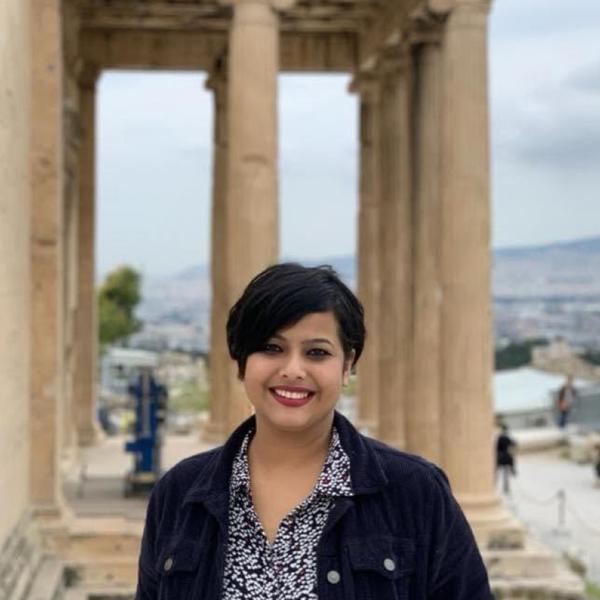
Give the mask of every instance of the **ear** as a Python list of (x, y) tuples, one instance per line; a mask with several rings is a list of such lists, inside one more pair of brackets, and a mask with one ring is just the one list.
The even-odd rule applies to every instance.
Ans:
[(348, 385), (349, 381), (349, 376), (350, 376), (355, 355), (355, 350), (352, 350), (351, 353), (347, 359), (346, 358), (344, 363), (343, 378), (343, 385)]

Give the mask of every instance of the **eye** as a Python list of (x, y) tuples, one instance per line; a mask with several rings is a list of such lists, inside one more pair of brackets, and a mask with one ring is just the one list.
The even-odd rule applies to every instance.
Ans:
[(328, 351), (322, 348), (313, 348), (309, 350), (308, 350), (307, 354), (310, 356), (317, 358), (321, 358), (332, 355), (328, 352)]
[(265, 353), (272, 354), (281, 352), (281, 348), (279, 345), (272, 343), (268, 343), (264, 345), (263, 345), (260, 350)]

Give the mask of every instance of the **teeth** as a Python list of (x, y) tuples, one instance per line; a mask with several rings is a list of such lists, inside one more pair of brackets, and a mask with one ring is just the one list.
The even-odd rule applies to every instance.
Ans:
[(287, 398), (294, 399), (303, 399), (309, 396), (309, 392), (292, 392), (287, 390), (275, 389), (276, 393), (280, 396)]

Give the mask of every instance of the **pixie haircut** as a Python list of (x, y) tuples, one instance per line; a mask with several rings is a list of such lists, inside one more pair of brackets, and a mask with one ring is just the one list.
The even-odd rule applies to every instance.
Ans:
[(242, 379), (245, 374), (246, 363), (249, 355), (257, 351), (277, 332), (293, 325), (310, 313), (332, 311), (338, 325), (338, 333), (346, 360), (354, 353), (352, 367), (356, 364), (363, 350), (365, 336), (364, 313), (362, 305), (353, 293), (341, 280), (333, 268), (327, 265), (315, 267), (305, 267), (295, 263), (282, 263), (267, 268), (252, 279), (235, 305), (231, 308), (226, 328), (230, 356), (238, 363), (238, 376)]

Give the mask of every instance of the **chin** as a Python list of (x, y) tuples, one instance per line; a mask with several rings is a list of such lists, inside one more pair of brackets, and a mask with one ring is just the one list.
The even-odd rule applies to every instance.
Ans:
[(276, 410), (265, 411), (257, 415), (261, 420), (269, 422), (272, 427), (285, 431), (298, 431), (312, 428), (331, 416), (332, 416), (334, 408), (332, 407), (330, 411), (316, 413), (310, 410), (308, 405), (306, 407), (298, 408), (274, 407)]

